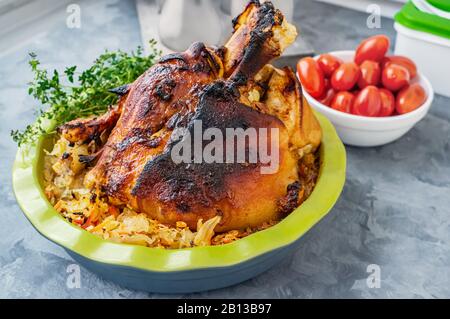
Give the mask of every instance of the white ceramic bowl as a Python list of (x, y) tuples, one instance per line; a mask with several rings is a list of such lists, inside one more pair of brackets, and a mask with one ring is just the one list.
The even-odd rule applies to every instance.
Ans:
[[(420, 83), (426, 92), (427, 98), (423, 105), (411, 112), (405, 114), (386, 117), (368, 117), (353, 115), (335, 110), (321, 103), (312, 97), (304, 90), (303, 91), (305, 97), (309, 103), (313, 108), (327, 117), (334, 125), (340, 137), (345, 144), (366, 147), (377, 146), (386, 144), (395, 141), (406, 133), (418, 122), (426, 115), (431, 105), (434, 95), (433, 89), (427, 78), (419, 71), (412, 83)], [(335, 51), (329, 53), (347, 62), (353, 61), (354, 51)], [(315, 59), (319, 58), (316, 55)]]

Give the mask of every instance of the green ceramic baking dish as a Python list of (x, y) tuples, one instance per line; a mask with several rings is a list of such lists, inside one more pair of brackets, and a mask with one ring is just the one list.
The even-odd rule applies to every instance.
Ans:
[(259, 274), (276, 264), (297, 248), (300, 237), (329, 212), (337, 200), (344, 186), (346, 166), (346, 155), (344, 147), (331, 123), (322, 115), (316, 114), (324, 131), (320, 151), (321, 161), (319, 177), (313, 193), (303, 204), (278, 224), (267, 229), (226, 245), (173, 250), (168, 250), (116, 243), (104, 240), (73, 225), (62, 218), (47, 200), (41, 186), (44, 148), (50, 146), (48, 141), (43, 138), (34, 146), (19, 149), (16, 158), (13, 169), (13, 186), (17, 201), (26, 216), (34, 227), (45, 237), (64, 248), (77, 262), (103, 277), (126, 287), (154, 292), (173, 293), (181, 293), (208, 290), (228, 286), (246, 280)]

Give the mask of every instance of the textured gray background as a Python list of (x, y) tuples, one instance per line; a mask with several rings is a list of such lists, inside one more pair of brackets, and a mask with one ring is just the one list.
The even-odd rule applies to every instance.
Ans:
[[(427, 117), (399, 141), (386, 146), (367, 149), (348, 147), (348, 175), (343, 195), (330, 214), (304, 236), (296, 253), (281, 264), (261, 276), (236, 286), (192, 296), (224, 298), (297, 297), (311, 298), (330, 297), (343, 298), (416, 297), (421, 298), (450, 297), (450, 99), (437, 96)], [(13, 43), (10, 50), (0, 54), (0, 284), (0, 297), (13, 298), (83, 298), (104, 297), (117, 298), (158, 297), (162, 296), (127, 290), (105, 281), (85, 269), (81, 269), (81, 289), (67, 289), (67, 266), (74, 262), (63, 250), (40, 236), (26, 220), (16, 203), (11, 188), (10, 174), (16, 148), (9, 136), (9, 130), (22, 127), (33, 120), (32, 110), (35, 102), (26, 94), (26, 84), (31, 76), (27, 63), (27, 51), (35, 51), (45, 67), (60, 68), (68, 64), (87, 66), (104, 48), (132, 50), (140, 43), (139, 27), (134, 3), (129, 1), (104, 0), (80, 2), (82, 10), (82, 29), (69, 29), (65, 27), (65, 7), (55, 13), (55, 17), (46, 21), (48, 31), (38, 31), (27, 43)], [(366, 15), (328, 5), (303, 0), (298, 2), (295, 17), (302, 27), (302, 33), (318, 52), (352, 48), (363, 38), (376, 32), (383, 32), (394, 38), (391, 20), (382, 20), (382, 29), (375, 31), (365, 28)], [(366, 286), (367, 266), (374, 263), (381, 266), (381, 289), (371, 289)]]

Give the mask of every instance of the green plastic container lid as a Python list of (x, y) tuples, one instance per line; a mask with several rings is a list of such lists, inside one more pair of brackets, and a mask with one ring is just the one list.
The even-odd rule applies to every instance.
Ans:
[[(450, 39), (450, 20), (436, 15), (423, 12), (416, 8), (411, 1), (406, 4), (403, 7), (395, 16), (395, 21), (400, 24), (411, 29), (443, 37)], [(438, 6), (441, 10), (450, 11), (450, 0), (426, 0), (431, 4), (438, 8)]]
[(426, 0), (428, 3), (437, 8), (447, 12), (450, 12), (450, 1), (448, 0)]

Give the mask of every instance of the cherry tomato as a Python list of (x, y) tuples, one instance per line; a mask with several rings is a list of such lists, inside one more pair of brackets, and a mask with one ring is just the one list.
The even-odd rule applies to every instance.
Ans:
[(368, 86), (361, 90), (356, 97), (354, 101), (352, 109), (352, 113), (356, 115), (367, 116), (374, 117), (379, 115), (381, 107), (381, 97), (378, 88), (374, 86)]
[(325, 87), (324, 91), (327, 92), (331, 87), (331, 83), (329, 79), (327, 78), (325, 78), (324, 81), (324, 87)]
[(390, 41), (388, 37), (384, 35), (377, 35), (368, 38), (362, 41), (357, 48), (354, 59), (355, 63), (359, 65), (363, 62), (367, 60), (371, 60), (377, 62), (381, 62), (386, 53), (389, 49)]
[(407, 57), (403, 56), (398, 56), (394, 55), (392, 56), (388, 56), (383, 59), (382, 64), (382, 68), (384, 68), (390, 64), (395, 64), (400, 65), (408, 69), (410, 76), (411, 79), (415, 78), (417, 74), (417, 68), (416, 64), (412, 60)]
[(393, 114), (395, 110), (395, 98), (393, 94), (389, 90), (382, 88), (383, 89), (379, 89), (379, 91), (381, 99), (381, 106), (380, 113), (377, 115), (381, 117), (388, 116), (389, 116)]
[(321, 97), (324, 94), (325, 90), (324, 76), (322, 70), (318, 66), (315, 60), (311, 57), (307, 57), (300, 60), (297, 64), (297, 72), (300, 79), (301, 83), (304, 88), (312, 97), (317, 98)]
[(360, 76), (360, 71), (359, 66), (352, 62), (348, 62), (350, 63), (345, 63), (341, 64), (331, 76), (331, 86), (337, 91), (349, 91), (354, 87), (358, 80)]
[(355, 97), (359, 94), (360, 90), (356, 89), (349, 92), (352, 93)]
[(343, 92), (338, 92), (334, 97), (331, 103), (331, 108), (342, 112), (349, 113), (351, 112), (352, 106), (354, 102), (355, 97), (352, 93), (345, 91), (341, 91)]
[(379, 83), (381, 74), (381, 70), (379, 64), (379, 63), (373, 61), (367, 60), (360, 65), (361, 75), (358, 81), (358, 86), (362, 89), (370, 85), (377, 86)]
[(420, 84), (416, 83), (409, 86), (403, 89), (397, 94), (396, 103), (396, 110), (398, 114), (404, 114), (413, 111), (419, 107), (425, 102), (426, 98), (426, 93)]
[(331, 88), (329, 88), (326, 92), (323, 97), (319, 98), (318, 101), (323, 104), (329, 106), (331, 106), (331, 103), (335, 95), (335, 91)]
[(320, 55), (317, 61), (317, 63), (322, 70), (324, 74), (326, 77), (330, 77), (333, 73), (343, 62), (342, 60), (330, 54), (324, 54)]
[(382, 72), (382, 78), (381, 76), (383, 86), (391, 91), (395, 92), (403, 88), (409, 84), (410, 79), (410, 75), (408, 71), (405, 67), (398, 65), (394, 64), (390, 64), (385, 67)]

